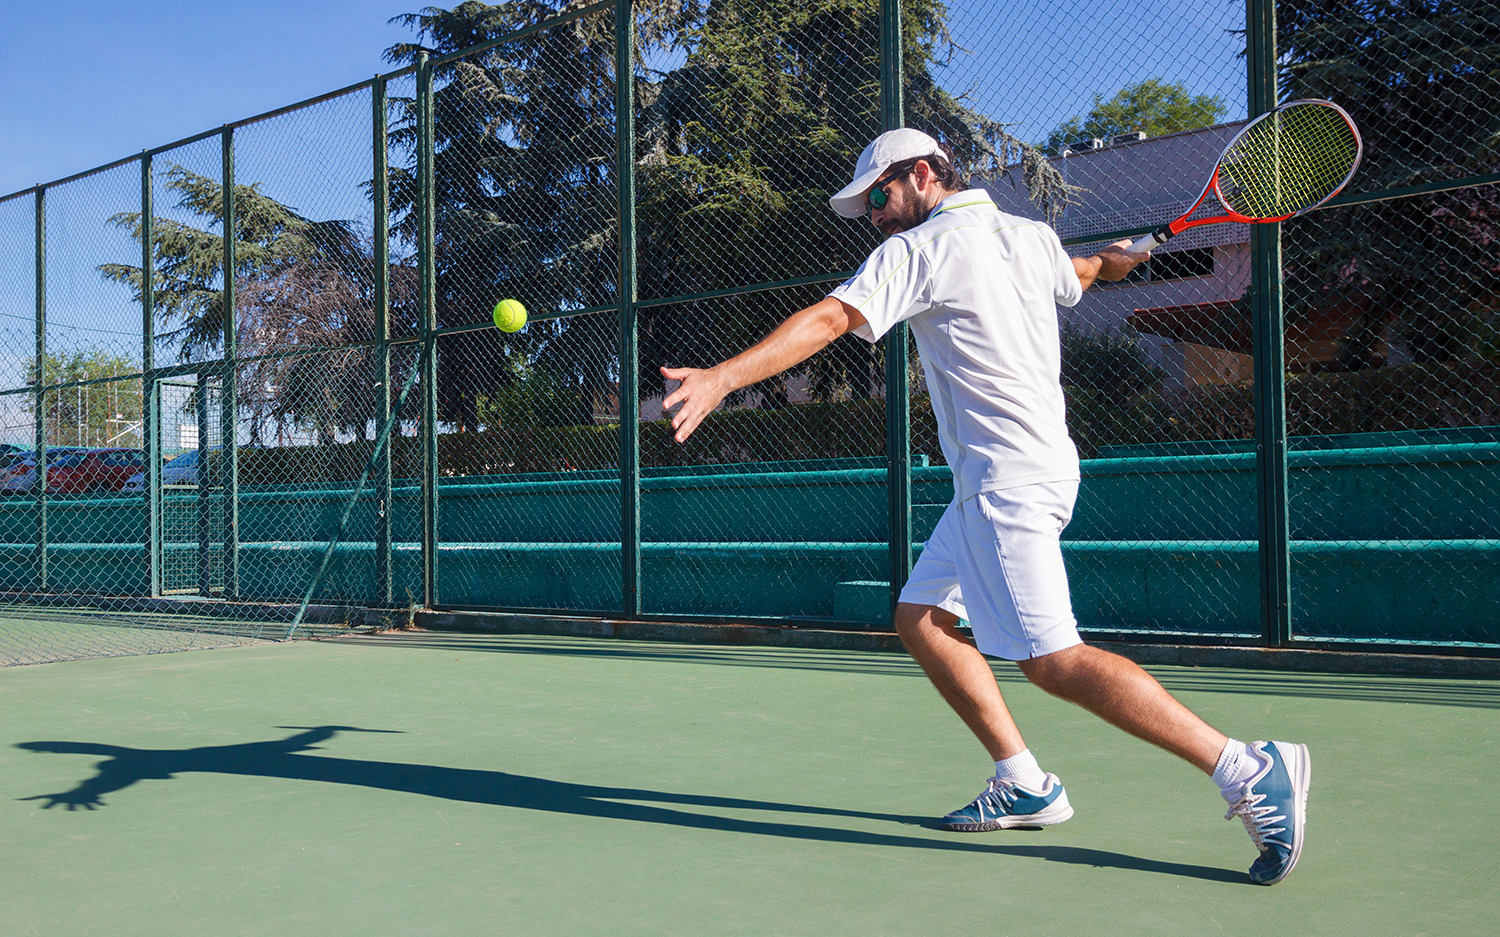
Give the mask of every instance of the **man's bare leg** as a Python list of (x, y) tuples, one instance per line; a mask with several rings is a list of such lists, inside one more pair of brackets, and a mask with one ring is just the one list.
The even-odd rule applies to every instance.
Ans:
[(1017, 663), (1030, 681), (1047, 692), (1077, 704), (1127, 732), (1181, 757), (1211, 776), (1228, 739), (1176, 700), (1148, 673), (1128, 659), (1088, 645), (1076, 645), (1061, 651)]
[(1025, 751), (1026, 745), (1005, 703), (988, 661), (966, 636), (956, 630), (956, 615), (934, 606), (898, 602), (893, 619), (896, 629), (911, 656), (919, 663), (934, 686), (980, 741), (995, 762), (1001, 761)]

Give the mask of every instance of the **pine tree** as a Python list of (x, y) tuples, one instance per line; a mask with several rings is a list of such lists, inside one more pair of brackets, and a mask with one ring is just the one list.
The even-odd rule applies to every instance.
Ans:
[[(333, 348), (372, 337), (373, 324), (373, 251), (350, 221), (309, 219), (262, 193), (258, 184), (235, 186), (236, 337), (242, 358), (301, 348)], [(223, 352), (223, 184), (174, 164), (164, 172), (164, 189), (176, 195), (176, 207), (202, 218), (202, 227), (159, 216), (152, 218), (154, 308), (158, 321), (157, 341), (163, 349), (173, 349), (183, 360), (208, 359)], [(323, 442), (331, 442), (340, 431), (363, 432), (375, 406), (370, 398), (368, 352), (344, 350), (317, 355), (270, 358), (247, 362), (238, 372), (240, 399), (249, 412), (253, 440), (270, 424), (313, 428)], [(144, 274), (139, 266), (111, 263), (99, 267), (104, 278), (130, 286), (139, 302)], [(110, 220), (139, 242), (144, 237), (141, 213), (120, 213)], [(393, 276), (398, 284), (411, 278)]]
[[(861, 148), (879, 132), (878, 6), (865, 0), (717, 0), (704, 4), (660, 0), (635, 4), (637, 46), (637, 279), (643, 299), (699, 293), (851, 269), (877, 241), (872, 228), (834, 217), (826, 199), (846, 182)], [(607, 15), (542, 30), (438, 68), (435, 80), (438, 324), (473, 323), (498, 299), (514, 295), (536, 311), (561, 312), (617, 302), (618, 236), (615, 217), (613, 33)], [(590, 400), (603, 395), (618, 365), (613, 324), (581, 317), (535, 323), (518, 336), (468, 335), (439, 360), (439, 395), (443, 417), (466, 429), (479, 425), (476, 399), (532, 373)], [(932, 0), (906, 0), (906, 123), (930, 131), (953, 147), (962, 172), (993, 179), (1018, 162), (1042, 210), (1055, 216), (1069, 190), (1039, 152), (1007, 134), (1000, 123), (969, 110), (937, 85), (931, 67), (948, 42), (942, 5)], [(815, 289), (786, 295), (753, 294), (641, 310), (640, 359), (643, 394), (659, 389), (658, 364), (705, 365), (756, 340)], [(447, 54), (540, 22), (574, 4), (466, 2), (450, 10), (431, 8), (399, 18), (423, 40), (387, 50), (391, 61), (411, 62), (419, 52)], [(880, 350), (845, 341), (804, 366), (821, 394), (867, 395), (880, 389)], [(399, 174), (392, 201), (408, 238), (415, 235), (415, 179), (409, 166)], [(784, 377), (762, 398), (772, 405), (785, 400)], [(400, 130), (411, 145), (410, 111)], [(527, 368), (511, 366), (516, 353), (528, 359)], [(673, 64), (658, 71), (648, 66), (658, 58)]]

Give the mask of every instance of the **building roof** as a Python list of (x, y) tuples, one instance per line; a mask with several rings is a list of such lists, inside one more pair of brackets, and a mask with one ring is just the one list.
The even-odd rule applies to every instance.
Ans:
[[(1134, 310), (1126, 321), (1129, 326), (1139, 332), (1177, 342), (1187, 342), (1247, 354), (1251, 353), (1252, 344), (1250, 316), (1236, 299)], [(1305, 306), (1287, 318), (1286, 340), (1289, 345), (1307, 347), (1315, 343), (1336, 342), (1356, 319), (1367, 313), (1371, 299), (1359, 294), (1346, 294), (1329, 298), (1315, 306)]]
[[(1068, 207), (1054, 224), (1060, 238), (1067, 239), (1164, 224), (1178, 217), (1198, 199), (1222, 150), (1244, 124), (1239, 121), (1075, 152), (1067, 156), (1048, 156), (1048, 161), (1070, 185), (1078, 187), (1077, 204)], [(1162, 248), (1165, 252), (1247, 242), (1246, 225), (1220, 224), (1188, 230)], [(1007, 167), (1007, 180), (985, 185), (1002, 210), (1032, 218), (1041, 212), (1027, 197), (1020, 165)], [(1078, 245), (1080, 250), (1093, 250), (1095, 245)], [(1214, 210), (1223, 209), (1210, 197)]]

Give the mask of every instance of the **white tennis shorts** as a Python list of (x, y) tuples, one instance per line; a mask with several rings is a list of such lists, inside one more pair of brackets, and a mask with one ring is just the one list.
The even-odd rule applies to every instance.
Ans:
[(1079, 484), (1076, 480), (1036, 484), (985, 492), (949, 505), (923, 549), (900, 596), (901, 602), (937, 606), (969, 621), (978, 650), (991, 656), (1018, 661), (1041, 656), (1082, 643), (1074, 618), (1059, 537), (1072, 515)]

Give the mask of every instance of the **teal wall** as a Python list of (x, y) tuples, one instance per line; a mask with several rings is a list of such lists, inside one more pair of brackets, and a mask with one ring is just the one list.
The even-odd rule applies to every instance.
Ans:
[[(1299, 637), (1494, 642), (1500, 637), (1500, 503), (1483, 495), (1500, 489), (1500, 442), (1467, 441), (1370, 448), (1306, 448), (1289, 456), (1294, 620)], [(794, 464), (655, 470), (641, 480), (643, 608), (652, 613), (833, 618), (878, 625), (887, 620), (885, 470), (873, 461), (847, 460), (797, 469)], [(1141, 452), (1086, 462), (1078, 505), (1064, 543), (1078, 619), (1087, 628), (1117, 631), (1149, 630), (1257, 637), (1260, 629), (1253, 453), (1179, 450), (1160, 454)], [(619, 607), (619, 482), (605, 473), (448, 479), (440, 485), (439, 597), (441, 604), (609, 612)], [(353, 488), (290, 486), (242, 493), (240, 576), (246, 598), (299, 599), (335, 529)], [(141, 594), (146, 588), (142, 500), (114, 496), (49, 500), (49, 590)], [(373, 498), (358, 503), (318, 596), (363, 602), (374, 590)], [(0, 499), (0, 586), (33, 588), (37, 505), (29, 498)], [(399, 603), (421, 600), (420, 499), (414, 484), (394, 489), (393, 589)], [(913, 468), (914, 538), (925, 539), (952, 495), (947, 467)], [(174, 493), (166, 499), (168, 562), (196, 570), (197, 498)]]

